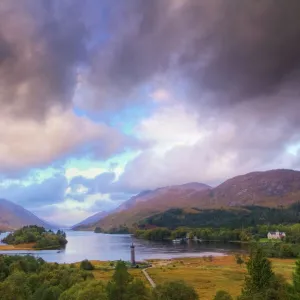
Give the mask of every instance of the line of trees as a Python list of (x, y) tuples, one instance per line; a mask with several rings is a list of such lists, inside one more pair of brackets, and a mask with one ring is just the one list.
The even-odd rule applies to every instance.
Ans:
[(272, 207), (250, 206), (213, 209), (206, 209), (192, 208), (192, 211), (178, 208), (170, 209), (166, 211), (149, 217), (140, 221), (137, 225), (140, 229), (147, 229), (150, 227), (164, 227), (172, 230), (184, 226), (192, 228), (209, 227), (215, 228), (222, 227), (233, 229), (243, 227), (252, 227), (265, 224), (283, 224), (300, 223), (300, 201), (288, 207)]
[(224, 243), (235, 242), (245, 242), (250, 244), (259, 241), (263, 238), (265, 240), (269, 231), (274, 231), (278, 230), (286, 233), (286, 239), (276, 241), (272, 241), (272, 243), (266, 242), (262, 242), (262, 246), (269, 257), (288, 258), (296, 258), (300, 256), (300, 224), (293, 224), (291, 225), (259, 225), (252, 227), (236, 229), (232, 229), (224, 227), (220, 228), (194, 228), (180, 227), (174, 230), (171, 230), (167, 228), (156, 228), (143, 230), (139, 229), (134, 232), (136, 237), (155, 241), (160, 241), (185, 238), (201, 240), (204, 242), (211, 242), (216, 241)]
[(158, 286), (154, 290), (146, 287), (143, 281), (133, 278), (128, 271), (125, 263), (121, 261), (118, 262), (111, 280), (107, 284), (101, 281), (95, 280), (92, 270), (94, 269), (92, 265), (89, 261), (82, 262), (79, 269), (74, 265), (69, 265), (49, 264), (40, 259), (36, 259), (30, 256), (23, 257), (19, 256), (0, 256), (0, 299), (3, 300), (197, 300), (198, 296), (194, 289), (181, 281), (177, 282), (169, 282)]
[[(111, 280), (107, 284), (94, 278), (92, 264), (85, 260), (79, 268), (72, 264), (68, 265), (50, 264), (30, 256), (0, 256), (0, 300), (116, 300), (198, 300), (199, 298), (194, 288), (181, 281), (175, 282), (168, 282), (159, 285), (153, 289), (148, 288), (141, 280), (133, 278), (128, 271), (125, 263), (121, 261), (118, 262)], [(282, 276), (273, 272), (271, 263), (268, 259), (265, 252), (261, 247), (257, 245), (251, 249), (249, 258), (246, 263), (247, 271), (241, 293), (236, 300), (293, 300), (300, 299), (300, 260), (296, 261), (296, 266), (291, 284), (287, 282)], [(214, 300), (233, 300), (232, 296), (222, 289), (216, 293)]]
[(96, 233), (100, 233), (117, 234), (128, 234), (130, 233), (130, 229), (125, 225), (120, 225), (119, 227), (115, 227), (111, 228), (108, 230), (103, 230), (101, 227), (97, 226), (94, 231)]

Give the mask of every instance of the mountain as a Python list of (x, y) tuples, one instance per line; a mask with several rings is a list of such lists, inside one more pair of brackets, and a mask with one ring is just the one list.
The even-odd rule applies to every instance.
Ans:
[[(124, 211), (137, 206), (137, 205), (142, 206), (142, 205), (146, 206), (149, 204), (152, 206), (154, 200), (159, 199), (160, 201), (159, 206), (164, 206), (168, 207), (173, 205), (175, 198), (181, 199), (185, 197), (189, 197), (200, 191), (206, 191), (211, 189), (211, 187), (205, 184), (199, 183), (193, 182), (195, 183), (189, 183), (181, 185), (171, 186), (159, 188), (153, 191), (149, 190), (148, 191), (144, 191), (132, 197), (127, 201), (120, 205), (114, 212), (119, 212)], [(173, 197), (171, 200), (169, 196)]]
[[(152, 198), (148, 193), (146, 197), (151, 198), (145, 203), (137, 203), (130, 208), (115, 214), (110, 215), (98, 222), (97, 226), (108, 228), (125, 224), (130, 226), (132, 224), (148, 217), (167, 210), (171, 208), (182, 208), (186, 209), (195, 208), (203, 209), (207, 208), (218, 209), (224, 207), (242, 207), (250, 205), (255, 205), (269, 207), (278, 207), (282, 206), (286, 207), (292, 204), (300, 201), (300, 172), (292, 170), (272, 170), (263, 172), (253, 172), (248, 174), (237, 176), (226, 181), (215, 188), (191, 189), (185, 189), (188, 187), (192, 188), (190, 184), (177, 187), (172, 187), (155, 190)], [(126, 202), (122, 205), (126, 206)]]
[(197, 205), (199, 197), (209, 194), (211, 187), (205, 184), (199, 183), (186, 183), (188, 184), (164, 187), (151, 191), (144, 191), (132, 197), (127, 201), (122, 204), (115, 210), (97, 222), (90, 225), (88, 229), (93, 229), (98, 226), (105, 229), (117, 227), (123, 224), (131, 224), (138, 220), (166, 210), (175, 207), (183, 207)]
[(26, 225), (38, 225), (48, 228), (52, 227), (48, 223), (40, 219), (32, 213), (21, 206), (14, 203), (10, 201), (4, 199), (0, 199), (0, 230), (10, 230), (19, 228)]
[(85, 219), (79, 223), (78, 223), (71, 227), (71, 229), (75, 229), (80, 226), (81, 227), (87, 225), (93, 224), (93, 223), (97, 222), (108, 215), (109, 213), (110, 212), (102, 211), (101, 211)]
[(253, 172), (248, 174), (235, 177), (226, 181), (212, 190), (212, 196), (210, 200), (210, 204), (226, 206), (235, 206), (258, 205), (271, 207), (278, 206), (287, 206), (300, 200), (300, 172), (298, 171), (280, 169), (282, 170), (274, 170), (262, 172)]
[[(206, 191), (211, 189), (211, 187), (205, 184), (199, 183), (188, 183), (183, 185), (171, 186), (165, 187), (154, 190), (149, 190), (143, 191), (127, 200), (118, 207), (112, 211), (108, 212), (101, 212), (96, 214), (73, 226), (72, 229), (77, 230), (87, 230), (94, 229), (99, 222), (104, 219), (116, 216), (121, 216), (120, 221), (124, 219), (122, 215), (125, 215), (127, 211), (135, 211), (133, 218), (137, 215), (141, 214), (143, 216), (148, 216), (148, 212), (152, 211), (151, 207), (155, 202), (160, 201), (155, 205), (156, 209), (152, 213), (160, 212), (171, 207), (172, 208), (176, 197), (181, 202), (182, 197), (188, 197), (193, 196), (195, 192), (202, 191)], [(170, 202), (169, 194), (173, 197)]]
[(173, 208), (179, 208), (191, 213), (194, 208), (201, 209), (217, 209), (251, 206), (274, 207), (286, 207), (293, 203), (300, 202), (300, 172), (292, 170), (272, 170), (261, 172), (253, 172), (248, 174), (237, 176), (228, 180), (213, 189), (207, 185), (199, 183), (190, 183), (182, 185), (161, 188), (151, 191), (145, 191), (131, 198), (125, 202), (116, 210), (112, 213), (91, 225), (90, 229), (94, 228), (98, 226), (104, 229), (114, 228), (123, 225), (129, 226), (140, 221)]

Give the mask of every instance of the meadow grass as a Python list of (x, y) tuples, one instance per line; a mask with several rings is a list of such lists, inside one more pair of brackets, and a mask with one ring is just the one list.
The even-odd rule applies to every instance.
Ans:
[[(202, 258), (193, 258), (178, 260), (174, 260), (164, 263), (160, 262), (154, 263), (154, 267), (148, 270), (148, 272), (155, 282), (159, 282), (160, 283), (172, 280), (183, 280), (195, 288), (201, 300), (202, 299), (212, 300), (218, 290), (224, 290), (228, 292), (234, 297), (240, 294), (246, 273), (246, 265), (239, 266), (236, 262), (234, 256), (227, 256), (223, 257), (215, 257), (212, 262)], [(272, 259), (273, 268), (276, 274), (281, 274), (289, 281), (291, 281), (295, 262), (295, 260)]]
[(36, 250), (38, 249), (34, 249), (34, 247), (35, 243), (29, 243), (25, 244), (11, 245), (6, 244), (0, 245), (0, 251), (4, 251), (19, 250)]
[[(153, 265), (147, 271), (156, 284), (176, 280), (183, 280), (195, 288), (201, 300), (212, 300), (218, 290), (223, 290), (228, 291), (234, 298), (240, 294), (246, 273), (246, 268), (245, 263), (241, 266), (237, 264), (234, 256), (225, 256), (223, 257), (213, 257), (212, 262), (207, 258), (187, 258), (167, 260), (152, 260), (148, 261)], [(295, 259), (271, 259), (274, 272), (277, 274), (281, 274), (286, 278), (289, 283), (292, 279), (292, 275), (295, 267)], [(91, 261), (96, 268), (93, 272), (96, 279), (108, 282), (111, 278), (114, 272), (111, 268), (110, 262)], [(129, 273), (135, 278), (140, 278), (149, 288), (149, 284), (140, 269), (129, 269)]]

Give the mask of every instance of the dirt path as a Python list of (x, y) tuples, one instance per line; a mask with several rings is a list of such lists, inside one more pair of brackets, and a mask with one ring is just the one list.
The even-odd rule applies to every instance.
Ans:
[(157, 287), (156, 286), (156, 285), (153, 280), (150, 276), (147, 271), (148, 267), (147, 269), (143, 269), (142, 271), (148, 281), (152, 287), (153, 288)]

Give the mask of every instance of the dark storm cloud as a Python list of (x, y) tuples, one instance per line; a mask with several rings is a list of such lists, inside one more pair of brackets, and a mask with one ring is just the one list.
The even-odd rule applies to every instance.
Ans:
[[(210, 100), (219, 103), (234, 103), (249, 100), (255, 100), (259, 97), (267, 95), (262, 101), (274, 103), (283, 102), (282, 98), (268, 96), (275, 94), (286, 81), (294, 81), (298, 79), (298, 72), (300, 65), (300, 21), (299, 16), (300, 2), (296, 0), (286, 1), (267, 0), (263, 1), (218, 0), (146, 1), (134, 0), (120, 3), (112, 9), (111, 18), (111, 26), (112, 36), (111, 41), (94, 57), (93, 72), (93, 79), (103, 84), (103, 90), (107, 89), (109, 93), (129, 93), (138, 85), (153, 79), (156, 75), (167, 74), (178, 75), (177, 80), (184, 80), (189, 88), (193, 88), (195, 100), (201, 98), (203, 92), (215, 94)], [(298, 92), (288, 99), (284, 100), (296, 103), (295, 96), (299, 96)], [(295, 85), (288, 88), (298, 90)], [(107, 96), (104, 91), (102, 95)]]
[(1, 89), (0, 96), (2, 111), (8, 108), (8, 112), (17, 114), (20, 116), (41, 117), (55, 104), (66, 106), (71, 100), (76, 81), (76, 67), (86, 60), (85, 39), (87, 35), (87, 31), (80, 18), (80, 1), (38, 1), (26, 0), (22, 1), (12, 0), (3, 0), (0, 5), (0, 85)]
[[(300, 61), (300, 2), (296, 0), (283, 1), (277, 0), (251, 1), (229, 0), (169, 0), (87, 1), (62, 1), (4, 0), (0, 6), (0, 64), (1, 106), (13, 112), (31, 116), (42, 115), (55, 104), (70, 105), (76, 85), (78, 67), (85, 69), (84, 83), (95, 92), (91, 99), (84, 99), (83, 106), (89, 107), (89, 100), (94, 108), (102, 108), (107, 106), (120, 107), (132, 93), (142, 85), (153, 81), (158, 75), (184, 84), (195, 100), (203, 99), (203, 93), (209, 93), (209, 103), (236, 103), (249, 100), (260, 101), (271, 103), (282, 103), (284, 98), (288, 103), (296, 103), (299, 96), (297, 84)], [(297, 91), (285, 98), (272, 97), (287, 81), (295, 84), (288, 84), (288, 90)]]

